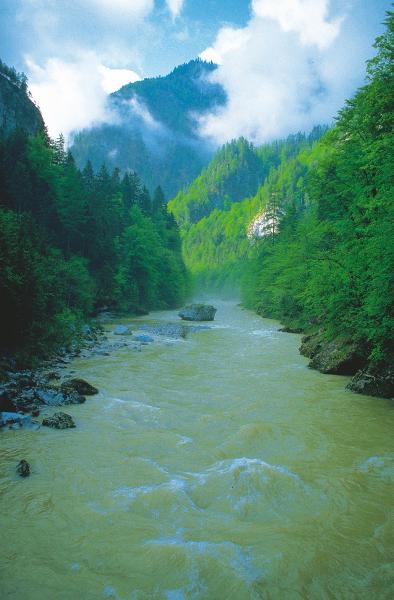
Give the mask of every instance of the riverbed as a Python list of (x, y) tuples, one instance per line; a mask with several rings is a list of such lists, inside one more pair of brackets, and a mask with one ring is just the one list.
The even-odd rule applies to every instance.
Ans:
[[(63, 372), (85, 378), (101, 391), (82, 405), (65, 407), (76, 423), (76, 430), (7, 431), (0, 434), (1, 598), (13, 600), (179, 600), (190, 599), (217, 600), (311, 600), (338, 599), (376, 600), (394, 598), (393, 515), (394, 451), (394, 402), (346, 392), (347, 377), (323, 375), (307, 368), (307, 360), (298, 353), (300, 336), (278, 332), (279, 323), (261, 318), (230, 302), (216, 302), (218, 312), (212, 328), (195, 332), (184, 339), (157, 339), (137, 352), (125, 346), (109, 354), (75, 359)], [(141, 323), (179, 321), (175, 312), (161, 312), (135, 320), (122, 320), (136, 327)], [(14, 469), (22, 457), (31, 463), (31, 477), (21, 480)], [(109, 333), (118, 321), (105, 324)]]

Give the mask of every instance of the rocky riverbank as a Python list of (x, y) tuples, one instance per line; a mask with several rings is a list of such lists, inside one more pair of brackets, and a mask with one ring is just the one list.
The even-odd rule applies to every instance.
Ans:
[[(38, 428), (42, 425), (62, 429), (76, 426), (71, 417), (65, 413), (45, 414), (48, 408), (79, 404), (86, 402), (86, 397), (100, 393), (97, 388), (84, 380), (76, 378), (65, 378), (64, 371), (75, 357), (87, 359), (94, 356), (108, 356), (121, 348), (141, 352), (143, 347), (155, 343), (170, 344), (177, 340), (184, 340), (190, 334), (203, 329), (209, 329), (208, 325), (189, 325), (173, 322), (159, 322), (139, 323), (117, 325), (105, 332), (103, 326), (91, 327), (86, 325), (84, 342), (78, 346), (58, 354), (35, 369), (18, 369), (15, 360), (3, 358), (0, 364), (0, 428)], [(100, 320), (105, 323), (114, 319), (112, 314), (104, 314)], [(36, 419), (40, 416), (45, 417), (41, 422)]]
[(362, 349), (354, 342), (345, 338), (338, 338), (328, 342), (323, 333), (317, 332), (303, 337), (300, 349), (300, 353), (310, 359), (309, 367), (327, 374), (350, 375), (352, 379), (346, 388), (352, 391), (361, 394), (386, 398), (394, 398), (394, 371), (388, 364), (373, 365), (369, 362)]

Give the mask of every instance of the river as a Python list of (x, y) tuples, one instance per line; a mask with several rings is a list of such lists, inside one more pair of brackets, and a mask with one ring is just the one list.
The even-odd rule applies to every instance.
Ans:
[[(345, 390), (347, 377), (329, 376), (307, 369), (307, 360), (298, 354), (299, 336), (277, 332), (278, 324), (250, 313), (230, 302), (219, 302), (214, 328), (196, 332), (185, 340), (156, 342), (136, 352), (123, 347), (110, 355), (76, 359), (66, 368), (100, 388), (100, 394), (88, 399), (85, 405), (66, 407), (78, 426), (73, 430), (6, 431), (0, 435), (1, 598), (13, 600), (182, 600), (187, 599), (228, 600), (390, 599), (394, 597), (393, 516), (394, 448), (394, 405), (391, 401), (355, 395)], [(29, 461), (33, 472), (27, 480), (16, 477), (15, 466), (22, 457)], [(138, 320), (177, 321), (176, 312), (160, 312)]]

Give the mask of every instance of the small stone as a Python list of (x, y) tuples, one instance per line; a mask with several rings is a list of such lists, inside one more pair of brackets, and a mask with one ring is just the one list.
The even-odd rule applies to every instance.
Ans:
[(30, 466), (28, 462), (26, 460), (22, 459), (19, 463), (16, 469), (17, 473), (22, 477), (28, 477), (30, 474)]
[(75, 428), (75, 424), (71, 416), (67, 414), (62, 412), (57, 412), (59, 413), (54, 413), (51, 417), (47, 417), (43, 419), (42, 424), (44, 426), (59, 429)]

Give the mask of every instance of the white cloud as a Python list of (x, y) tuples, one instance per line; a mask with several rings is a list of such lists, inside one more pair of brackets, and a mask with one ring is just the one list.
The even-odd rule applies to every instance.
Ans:
[(139, 101), (136, 97), (132, 97), (128, 102), (129, 106), (134, 114), (140, 118), (146, 126), (153, 130), (162, 130), (162, 125), (157, 121), (153, 117), (146, 106)]
[(115, 15), (117, 14), (127, 18), (139, 19), (148, 15), (154, 9), (154, 0), (88, 0), (92, 5), (109, 14)]
[(173, 19), (177, 18), (179, 16), (182, 11), (184, 3), (184, 0), (166, 0), (167, 7), (171, 14)]
[(102, 87), (107, 94), (109, 94), (119, 89), (126, 84), (141, 80), (141, 77), (135, 72), (131, 70), (125, 69), (112, 69), (102, 65), (98, 68), (101, 75), (101, 83)]
[(273, 19), (278, 22), (281, 28), (285, 32), (295, 32), (299, 34), (302, 43), (306, 45), (312, 44), (317, 46), (322, 49), (327, 48), (335, 40), (340, 30), (341, 18), (329, 22), (328, 17), (329, 0), (253, 0), (252, 5), (253, 10), (256, 17)]
[(220, 65), (210, 78), (224, 87), (228, 97), (227, 105), (200, 119), (200, 133), (219, 144), (242, 135), (258, 143), (301, 130), (308, 130), (315, 124), (330, 122), (347, 97), (354, 89), (354, 79), (350, 81), (349, 73), (360, 71), (359, 56), (353, 56), (350, 40), (341, 40), (341, 19), (329, 20), (329, 0), (253, 0), (251, 19), (244, 28), (223, 27), (220, 31), (213, 46), (202, 53), (202, 58), (214, 60)]
[(96, 123), (111, 122), (114, 118), (107, 108), (107, 94), (117, 89), (126, 83), (140, 79), (135, 72), (124, 69), (110, 69), (102, 64), (99, 58), (93, 53), (84, 53), (72, 62), (67, 62), (58, 58), (51, 58), (41, 67), (30, 58), (26, 60), (29, 73), (29, 87), (34, 99), (38, 104), (41, 110), (50, 135), (54, 137), (61, 133), (67, 137), (72, 131), (84, 128)]

